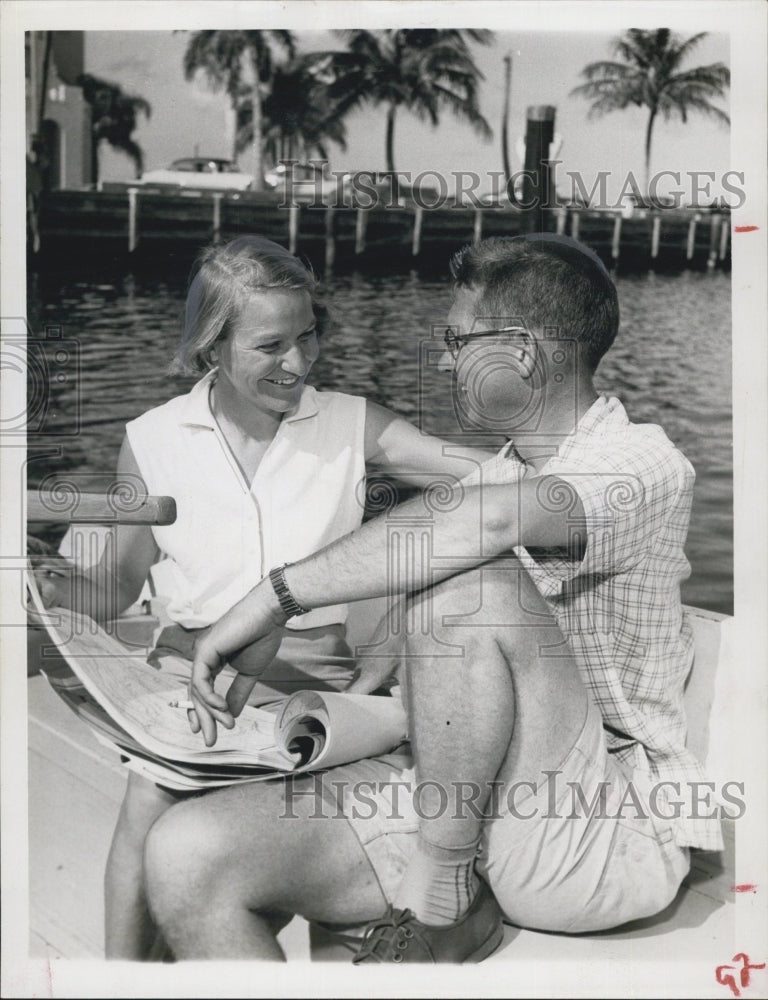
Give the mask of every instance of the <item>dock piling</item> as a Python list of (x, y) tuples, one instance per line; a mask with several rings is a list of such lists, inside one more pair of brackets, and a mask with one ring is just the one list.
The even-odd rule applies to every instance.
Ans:
[(474, 218), (473, 241), (475, 245), (481, 241), (482, 237), (482, 210), (476, 208)]
[(128, 188), (129, 218), (128, 252), (133, 253), (137, 245), (137, 203), (138, 189), (134, 187)]
[(423, 208), (420, 206), (416, 206), (414, 214), (414, 223), (412, 239), (412, 256), (418, 256), (420, 251), (422, 227), (423, 221)]
[(618, 261), (620, 250), (620, 243), (622, 224), (622, 218), (621, 214), (617, 214), (614, 222), (612, 238), (611, 251), (612, 258), (614, 262)]
[(690, 261), (693, 257), (695, 244), (695, 236), (697, 220), (696, 215), (690, 222), (688, 228), (686, 250), (686, 259)]
[(354, 249), (355, 255), (359, 255), (365, 251), (366, 241), (367, 217), (367, 211), (359, 206), (356, 211), (355, 228), (355, 247)]
[(655, 215), (653, 219), (651, 249), (651, 258), (655, 260), (657, 258), (660, 244), (661, 219), (661, 215)]
[(213, 200), (213, 243), (218, 244), (221, 239), (221, 202), (223, 194), (219, 192), (214, 192), (212, 196)]
[(575, 240), (579, 240), (579, 227), (580, 217), (578, 211), (573, 211), (571, 218), (571, 237)]
[(327, 206), (325, 213), (325, 267), (327, 271), (332, 271), (335, 260), (335, 236), (334, 232), (335, 216), (335, 210), (333, 206)]
[(721, 260), (725, 259), (729, 237), (730, 226), (727, 220), (723, 218), (721, 227), (719, 255)]
[(556, 230), (558, 235), (564, 235), (565, 233), (567, 221), (567, 208), (562, 207), (558, 209), (557, 218), (557, 226)]
[(299, 228), (299, 220), (300, 208), (297, 203), (292, 202), (289, 207), (289, 252), (295, 255), (297, 247)]
[(710, 270), (715, 267), (717, 260), (717, 254), (718, 238), (721, 222), (721, 217), (713, 214), (710, 220), (710, 239), (707, 263), (707, 268)]

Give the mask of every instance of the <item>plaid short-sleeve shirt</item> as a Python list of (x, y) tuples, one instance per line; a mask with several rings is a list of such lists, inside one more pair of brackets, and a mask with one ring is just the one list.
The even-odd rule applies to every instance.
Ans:
[[(658, 426), (633, 424), (618, 399), (600, 396), (541, 471), (540, 477), (558, 477), (542, 481), (541, 502), (567, 509), (579, 496), (588, 528), (581, 562), (559, 552), (515, 548), (515, 553), (547, 601), (572, 649), (583, 679), (602, 714), (609, 752), (628, 768), (643, 772), (654, 782), (679, 782), (679, 788), (659, 785), (659, 808), (669, 815), (680, 814), (673, 824), (677, 844), (712, 850), (722, 850), (720, 821), (712, 816), (717, 808), (699, 803), (689, 783), (705, 781), (700, 764), (687, 748), (683, 692), (693, 655), (693, 635), (681, 604), (680, 584), (691, 572), (684, 553), (695, 475), (692, 466)], [(510, 444), (482, 467), (481, 479), (485, 484), (521, 481), (529, 470)]]

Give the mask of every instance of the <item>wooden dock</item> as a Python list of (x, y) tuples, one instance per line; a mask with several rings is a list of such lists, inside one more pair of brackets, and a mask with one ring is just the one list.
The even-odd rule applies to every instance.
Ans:
[[(277, 195), (246, 192), (170, 191), (137, 186), (107, 185), (100, 191), (61, 190), (48, 193), (42, 201), (39, 219), (41, 255), (47, 262), (65, 256), (97, 254), (100, 258), (149, 257), (197, 248), (255, 232), (282, 243), (328, 270), (378, 260), (397, 266), (440, 262), (461, 245), (490, 236), (514, 236), (526, 231), (525, 214), (510, 207), (443, 206), (432, 210), (412, 203), (368, 208), (349, 206), (282, 205)], [(545, 212), (545, 229), (571, 235), (594, 249), (607, 264), (626, 270), (711, 269), (730, 266), (730, 213), (667, 209), (640, 211), (627, 218), (617, 211), (562, 207)]]

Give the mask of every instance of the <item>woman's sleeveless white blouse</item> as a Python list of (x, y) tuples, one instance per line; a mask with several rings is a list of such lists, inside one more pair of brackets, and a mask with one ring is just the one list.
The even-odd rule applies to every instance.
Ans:
[[(284, 416), (251, 484), (247, 483), (210, 410), (209, 393), (216, 372), (210, 372), (186, 395), (177, 397), (128, 423), (126, 433), (149, 494), (174, 496), (178, 509), (174, 525), (152, 528), (159, 549), (170, 561), (171, 594), (167, 614), (182, 626), (193, 628), (212, 624), (266, 575), (272, 567), (304, 558), (359, 526), (363, 516), (365, 463), (364, 450), (365, 398), (304, 387), (298, 409)], [(290, 620), (290, 628), (302, 629), (346, 621), (346, 604), (315, 610)]]

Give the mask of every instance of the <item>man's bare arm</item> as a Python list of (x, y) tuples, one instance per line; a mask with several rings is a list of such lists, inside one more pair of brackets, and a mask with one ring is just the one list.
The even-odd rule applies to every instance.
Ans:
[(511, 484), (465, 487), (460, 489), (460, 500), (454, 509), (434, 512), (428, 522), (431, 547), (429, 558), (396, 565), (389, 557), (389, 526), (424, 520), (424, 502), (419, 497), (397, 507), (395, 516), (377, 518), (310, 557), (288, 567), (285, 571), (286, 582), (294, 597), (303, 607), (310, 608), (420, 590), (496, 557), (519, 545), (541, 548), (558, 548), (570, 546), (576, 536), (584, 537), (585, 521), (580, 501), (568, 483), (555, 477), (542, 477)]
[[(397, 507), (395, 514), (375, 519), (317, 553), (285, 569), (285, 580), (296, 601), (306, 609), (419, 590), (490, 560), (519, 545), (552, 548), (568, 547), (576, 534), (584, 535), (584, 513), (569, 484), (553, 476), (510, 484), (460, 488), (455, 509), (433, 512), (428, 520), (431, 545), (429, 557), (402, 567), (389, 558), (389, 524), (424, 520), (425, 504), (421, 496)], [(216, 721), (230, 727), (233, 715), (239, 714), (258, 675), (276, 653), (276, 630), (285, 620), (270, 582), (266, 579), (234, 606), (197, 645), (190, 692), (197, 710), (190, 716), (194, 731), (202, 728), (207, 745), (215, 741)], [(213, 691), (213, 681), (228, 656), (252, 642), (264, 649), (263, 661), (251, 656), (249, 676), (238, 675), (225, 700)]]

